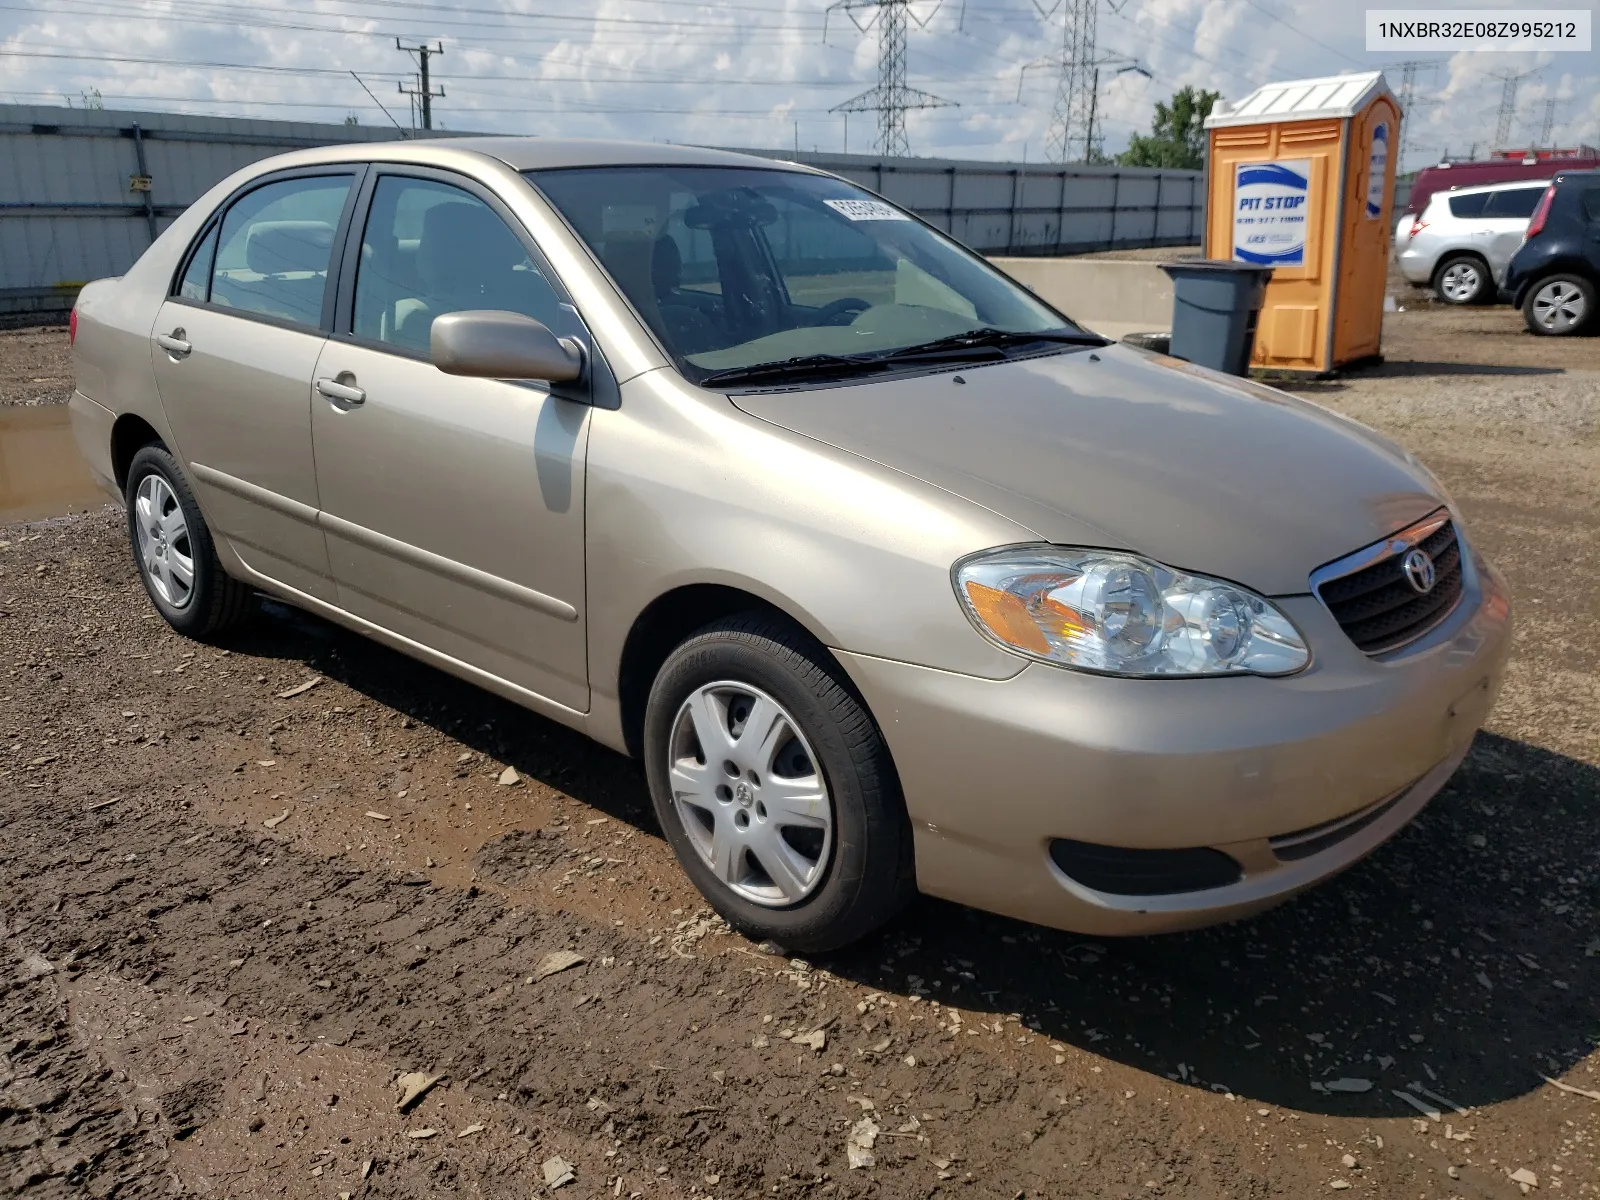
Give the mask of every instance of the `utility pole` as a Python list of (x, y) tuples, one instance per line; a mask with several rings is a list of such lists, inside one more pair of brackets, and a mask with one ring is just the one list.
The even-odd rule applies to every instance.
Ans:
[[(875, 87), (833, 108), (832, 112), (876, 112), (878, 116), (878, 151), (885, 155), (905, 156), (909, 154), (905, 113), (910, 110), (958, 106), (954, 103), (905, 84), (907, 19), (924, 29), (938, 8), (921, 18), (911, 11), (911, 0), (837, 0), (825, 10), (823, 37), (827, 37), (827, 16), (837, 11), (843, 11), (862, 34), (866, 33), (875, 26), (879, 43), (879, 78)], [(869, 10), (872, 14), (863, 20), (858, 14)]]
[(430, 57), (443, 54), (442, 43), (430, 46), (425, 43), (413, 46), (404, 45), (397, 36), (396, 41), (397, 50), (417, 55), (420, 73), (420, 85), (410, 89), (403, 82), (397, 86), (400, 93), (417, 97), (420, 102), (423, 129), (432, 130), (431, 100), (435, 97), (444, 98), (445, 92), (442, 84), (436, 91), (430, 84)]
[(1089, 100), (1089, 109), (1085, 137), (1085, 149), (1084, 162), (1091, 163), (1097, 161), (1095, 137), (1095, 120), (1097, 113), (1097, 104), (1099, 88), (1100, 67), (1097, 63), (1093, 68)]

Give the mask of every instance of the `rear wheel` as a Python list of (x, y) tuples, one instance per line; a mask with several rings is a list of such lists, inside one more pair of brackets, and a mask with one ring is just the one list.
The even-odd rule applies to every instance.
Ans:
[(1596, 312), (1596, 288), (1590, 281), (1578, 275), (1556, 275), (1541, 280), (1532, 286), (1524, 300), (1523, 313), (1527, 327), (1534, 334), (1544, 336), (1570, 336), (1579, 333), (1594, 319)]
[(1445, 259), (1436, 270), (1433, 283), (1435, 293), (1443, 302), (1454, 305), (1469, 305), (1481, 302), (1485, 297), (1491, 283), (1490, 273), (1482, 260), (1470, 255), (1457, 255)]
[(822, 647), (795, 626), (752, 612), (717, 622), (689, 638), (669, 656), (654, 682), (646, 709), (644, 751), (654, 806), (668, 840), (688, 876), (721, 916), (749, 936), (806, 952), (831, 949), (858, 939), (893, 917), (915, 893), (910, 830), (890, 757), (875, 723)]
[(209, 637), (241, 621), (253, 607), (251, 589), (225, 574), (216, 555), (213, 540), (178, 464), (164, 447), (152, 443), (138, 450), (130, 463), (125, 491), (130, 539), (136, 563), (150, 599), (162, 617), (177, 631), (196, 638)]

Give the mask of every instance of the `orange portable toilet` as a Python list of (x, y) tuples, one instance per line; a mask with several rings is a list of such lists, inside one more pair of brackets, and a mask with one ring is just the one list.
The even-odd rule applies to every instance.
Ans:
[(1360, 360), (1377, 358), (1380, 350), (1400, 109), (1380, 71), (1264, 85), (1231, 107), (1220, 100), (1205, 123), (1209, 137), (1205, 257), (1269, 265), (1274, 268), (1258, 323), (1252, 368), (1321, 374)]

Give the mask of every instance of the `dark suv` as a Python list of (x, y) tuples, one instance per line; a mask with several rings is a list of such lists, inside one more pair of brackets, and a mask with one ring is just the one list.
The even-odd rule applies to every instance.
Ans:
[(1513, 256), (1508, 267), (1504, 287), (1514, 305), (1522, 309), (1528, 329), (1538, 335), (1569, 337), (1595, 325), (1600, 305), (1600, 171), (1558, 172), (1532, 215), (1523, 244)]

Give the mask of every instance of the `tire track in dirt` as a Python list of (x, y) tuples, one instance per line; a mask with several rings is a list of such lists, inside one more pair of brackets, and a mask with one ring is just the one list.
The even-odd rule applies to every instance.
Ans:
[[(1038, 1064), (1018, 1070), (964, 1049), (933, 1010), (904, 1019), (880, 996), (865, 1024), (848, 987), (814, 967), (746, 952), (700, 957), (565, 915), (530, 911), (494, 896), (329, 864), (241, 830), (190, 829), (154, 803), (108, 815), (31, 807), (0, 824), (10, 854), (0, 881), (22, 935), (47, 931), (50, 960), (81, 981), (103, 978), (168, 998), (202, 997), (240, 1036), (262, 1030), (293, 1045), (348, 1048), (388, 1063), (441, 1072), (475, 1099), (501, 1095), (531, 1145), (505, 1184), (521, 1189), (531, 1163), (563, 1150), (578, 1167), (583, 1194), (621, 1175), (627, 1188), (671, 1186), (739, 1194), (787, 1192), (831, 1182), (849, 1125), (870, 1112), (884, 1129), (877, 1160), (926, 1181), (982, 1175), (985, 1194), (1048, 1193), (1063, 1164), (1137, 1157), (1188, 1178), (1196, 1156), (1157, 1128), (1128, 1143), (1109, 1098), (1073, 1092)], [(438, 1176), (460, 1177), (463, 1167), (424, 1143), (402, 1160), (382, 1160), (367, 1182), (372, 1195), (426, 1195)], [(969, 1145), (960, 1126), (979, 1107), (1017, 1135), (1004, 1159), (989, 1145)], [(544, 956), (568, 948), (584, 955), (584, 965), (532, 983)], [(170, 1088), (156, 1107), (168, 1138), (184, 1135), (186, 1116), (174, 1121)], [(826, 1040), (820, 1051), (785, 1035), (819, 1030)], [(495, 1172), (484, 1170), (477, 1184), (493, 1196)], [(873, 1187), (864, 1175), (841, 1195)]]

